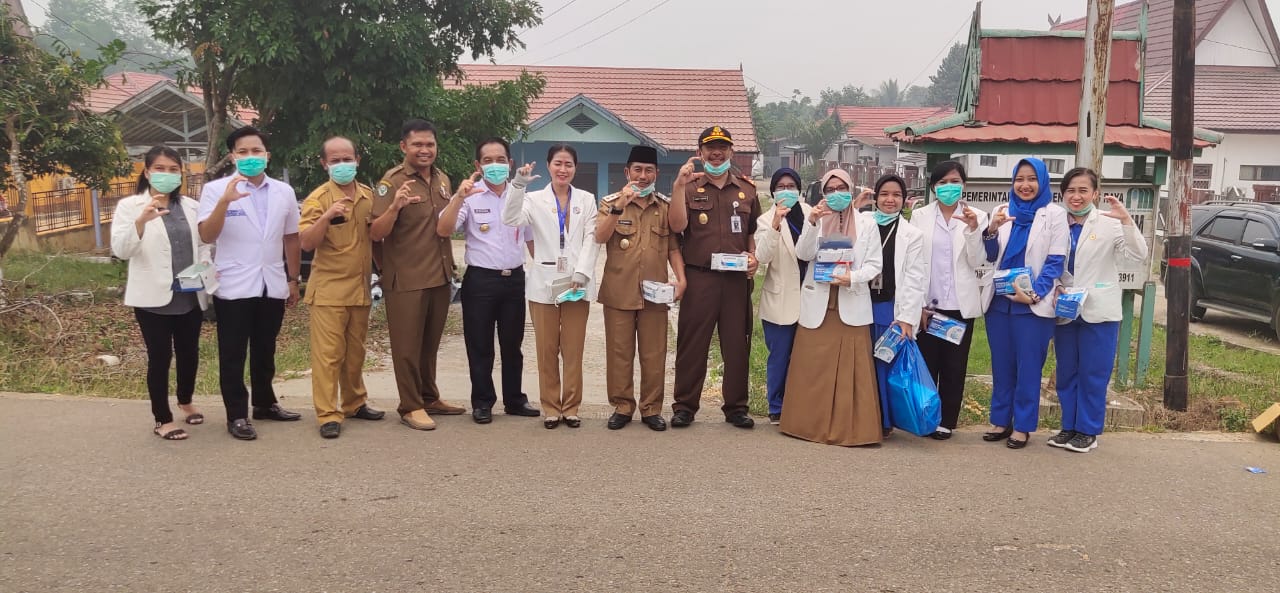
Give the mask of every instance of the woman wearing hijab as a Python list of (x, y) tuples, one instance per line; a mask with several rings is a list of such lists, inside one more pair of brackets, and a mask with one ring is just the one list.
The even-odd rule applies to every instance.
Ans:
[(958, 345), (925, 332), (919, 335), (918, 344), (929, 371), (938, 388), (941, 402), (941, 424), (930, 437), (939, 440), (949, 439), (957, 425), (964, 392), (974, 321), (983, 311), (982, 293), (976, 271), (987, 263), (981, 237), (988, 223), (987, 214), (960, 202), (967, 173), (958, 161), (945, 161), (936, 166), (930, 176), (928, 187), (934, 199), (931, 203), (912, 212), (911, 224), (923, 232), (922, 258), (925, 270), (925, 311), (921, 321), (922, 327), (927, 327), (929, 315), (937, 313), (965, 323), (965, 334)]
[(882, 272), (882, 256), (874, 220), (859, 216), (852, 206), (853, 183), (846, 172), (834, 169), (823, 176), (820, 185), (825, 196), (807, 217), (796, 246), (797, 257), (808, 263), (801, 290), (799, 324), (789, 366), (780, 428), (785, 434), (815, 442), (846, 446), (874, 444), (882, 440), (878, 394), (873, 363), (870, 325), (873, 321), (868, 283)]
[[(874, 209), (867, 216), (875, 220), (883, 263), (881, 273), (869, 283), (873, 317), (872, 339), (877, 340), (891, 328), (895, 328), (909, 339), (916, 339), (916, 325), (920, 322), (926, 281), (922, 251), (923, 233), (900, 216), (906, 197), (906, 182), (898, 175), (890, 174), (881, 177), (874, 185)], [(876, 358), (875, 364), (881, 411), (883, 432), (886, 437), (892, 432), (888, 395), (888, 373), (890, 364)]]
[(1063, 282), (1065, 287), (1084, 291), (1086, 296), (1078, 317), (1068, 323), (1057, 325), (1055, 331), (1057, 390), (1062, 412), (1062, 430), (1048, 441), (1049, 446), (1085, 453), (1097, 447), (1097, 436), (1102, 432), (1106, 408), (1107, 388), (1114, 366), (1120, 320), (1122, 315), (1118, 265), (1122, 263), (1142, 263), (1148, 252), (1146, 243), (1123, 204), (1116, 197), (1106, 196), (1109, 210), (1101, 211), (1095, 208), (1099, 193), (1097, 173), (1087, 168), (1074, 168), (1061, 180), (1061, 193), (1069, 215), (1070, 250)]
[(799, 202), (799, 189), (803, 186), (798, 173), (789, 168), (780, 168), (773, 174), (769, 189), (773, 197), (773, 208), (759, 217), (755, 239), (757, 261), (766, 268), (759, 310), (765, 343), (769, 352), (767, 362), (767, 398), (770, 423), (777, 426), (780, 422), (787, 372), (800, 313), (800, 297), (801, 281), (809, 264), (796, 256), (796, 244), (812, 208), (808, 205)]
[(1041, 159), (1025, 158), (1015, 167), (1009, 203), (996, 208), (983, 239), (988, 261), (995, 263), (997, 280), (1006, 271), (1022, 267), (1029, 268), (1029, 289), (1021, 282), (1013, 282), (1013, 294), (994, 296), (994, 291), (988, 291), (986, 326), (992, 359), (993, 388), (990, 411), (991, 429), (982, 438), (990, 443), (1005, 440), (1009, 448), (1020, 449), (1026, 446), (1029, 434), (1037, 429), (1042, 374), (1049, 342), (1053, 336), (1056, 316), (1053, 295), (1063, 273), (1070, 245), (1066, 210), (1052, 203), (1052, 194), (1047, 168)]
[(546, 188), (526, 193), (527, 185), (540, 177), (532, 174), (533, 162), (518, 169), (502, 211), (502, 223), (514, 227), (529, 226), (533, 239), (534, 262), (530, 267), (525, 290), (535, 334), (541, 405), (545, 429), (555, 429), (562, 421), (572, 429), (582, 424), (578, 415), (583, 393), (582, 362), (590, 302), (596, 298), (595, 265), (599, 247), (593, 240), (597, 214), (595, 195), (572, 186), (576, 170), (576, 150), (567, 144), (553, 144), (547, 152), (547, 167), (552, 179)]

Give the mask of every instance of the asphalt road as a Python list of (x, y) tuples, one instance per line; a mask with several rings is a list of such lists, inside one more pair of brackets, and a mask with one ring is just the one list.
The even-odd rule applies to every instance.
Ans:
[[(260, 440), (235, 442), (225, 433), (217, 402), (205, 402), (210, 421), (184, 442), (166, 442), (150, 435), (146, 402), (9, 395), (0, 397), (0, 590), (9, 593), (62, 591), (355, 592), (430, 591), (537, 592), (594, 591), (1274, 591), (1280, 572), (1276, 529), (1280, 524), (1280, 445), (1248, 437), (1105, 434), (1097, 451), (1083, 456), (1045, 447), (1042, 433), (1022, 452), (984, 443), (971, 431), (944, 443), (897, 435), (880, 448), (844, 449), (791, 440), (766, 425), (742, 432), (705, 413), (691, 429), (657, 434), (636, 424), (611, 433), (596, 419), (578, 429), (544, 430), (537, 420), (497, 416), (493, 424), (479, 427), (465, 417), (442, 418), (433, 433), (413, 432), (392, 422), (349, 422), (341, 440), (322, 441), (309, 417), (293, 424), (259, 423)], [(1250, 475), (1244, 466), (1262, 466), (1273, 473)]]

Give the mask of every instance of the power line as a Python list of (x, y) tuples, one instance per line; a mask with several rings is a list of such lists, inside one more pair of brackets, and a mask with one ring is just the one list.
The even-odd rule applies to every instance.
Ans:
[(1271, 55), (1271, 51), (1260, 50), (1253, 48), (1245, 47), (1206, 38), (1202, 41), (1244, 50), (1264, 54)]
[[(31, 4), (45, 11), (45, 15), (62, 23), (85, 38), (99, 47), (105, 47), (105, 45), (71, 23), (60, 17), (44, 6), (34, 0), (29, 0)], [(121, 59), (144, 69), (150, 67), (122, 55)], [(162, 57), (149, 54), (142, 52), (126, 52), (163, 59)]]
[(915, 83), (933, 64), (943, 53), (948, 51), (954, 45), (956, 37), (960, 34), (969, 23), (969, 20), (973, 17), (968, 17), (962, 24), (960, 28), (956, 30), (944, 46), (906, 86), (902, 88), (904, 92), (912, 87)]
[(643, 17), (653, 12), (664, 5), (670, 2), (670, 0), (664, 0), (649, 9), (616, 27), (600, 35), (574, 47), (553, 56), (539, 61), (544, 62), (552, 60), (582, 48), (615, 32)]
[(784, 99), (791, 99), (792, 97), (787, 96), (757, 80), (743, 73), (743, 77), (748, 80), (756, 84), (773, 93), (773, 97), (774, 96)]
[(542, 18), (540, 23), (532, 27), (522, 29), (516, 34), (519, 35), (538, 27), (545, 25), (547, 21), (563, 10), (574, 4), (578, 0), (571, 0), (554, 11)]
[[(559, 35), (547, 42), (547, 45), (552, 44), (577, 31), (590, 24), (595, 22), (627, 4), (632, 0), (622, 0), (622, 1), (593, 18)], [(506, 60), (508, 63), (518, 57), (527, 53), (530, 50), (526, 49)]]

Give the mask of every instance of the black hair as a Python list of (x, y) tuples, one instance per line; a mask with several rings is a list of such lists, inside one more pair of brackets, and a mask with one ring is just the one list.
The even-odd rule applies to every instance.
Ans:
[(887, 174), (882, 176), (875, 182), (874, 187), (875, 195), (872, 200), (878, 200), (878, 196), (882, 187), (888, 183), (893, 182), (898, 183), (902, 191), (904, 200), (905, 200), (908, 187), (907, 184), (903, 178), (895, 174)]
[(1077, 167), (1068, 171), (1061, 180), (1060, 187), (1060, 193), (1065, 194), (1070, 184), (1075, 178), (1083, 175), (1088, 177), (1091, 183), (1093, 191), (1099, 189), (1099, 177), (1096, 172), (1089, 168), (1083, 167)]
[(931, 189), (941, 181), (945, 176), (954, 171), (958, 173), (963, 182), (967, 182), (967, 175), (966, 170), (963, 164), (954, 160), (948, 160), (940, 163), (934, 167), (931, 173), (927, 187)]
[(555, 155), (561, 152), (566, 152), (570, 155), (575, 165), (578, 163), (578, 156), (576, 150), (570, 145), (563, 143), (557, 143), (550, 146), (547, 153), (547, 162), (549, 163), (553, 160)]
[[(148, 191), (150, 184), (146, 172), (158, 157), (163, 156), (171, 159), (177, 163), (181, 169), (183, 162), (179, 153), (175, 150), (163, 144), (152, 147), (144, 156), (144, 167), (138, 178), (135, 193), (140, 194)], [(176, 201), (180, 199), (182, 188), (181, 184), (169, 193), (170, 200)]]
[(358, 147), (354, 141), (344, 136), (333, 136), (323, 141), (321, 145), (320, 156), (322, 160), (327, 159), (327, 156), (325, 146), (331, 141), (340, 139), (349, 142), (358, 157), (359, 151)]
[(431, 132), (433, 135), (438, 136), (437, 130), (433, 124), (423, 119), (410, 119), (403, 124), (402, 129), (402, 141), (406, 140), (411, 133), (416, 132)]
[(268, 138), (265, 133), (252, 126), (245, 126), (231, 132), (228, 136), (225, 143), (228, 152), (234, 152), (236, 142), (240, 139), (247, 137), (256, 136), (261, 140), (265, 149), (269, 152)]
[(512, 160), (511, 159), (510, 144), (504, 139), (495, 136), (484, 139), (476, 145), (475, 154), (475, 160), (478, 162), (481, 158), (481, 149), (490, 144), (500, 144), (504, 149), (508, 161)]

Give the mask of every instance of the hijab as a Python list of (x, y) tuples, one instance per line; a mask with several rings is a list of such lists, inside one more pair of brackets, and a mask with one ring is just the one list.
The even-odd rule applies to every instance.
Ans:
[[(795, 207), (791, 208), (786, 217), (792, 237), (793, 243), (798, 241), (800, 229), (804, 227), (804, 213), (798, 202)], [(793, 179), (797, 187), (798, 192), (803, 186), (799, 174), (791, 168), (784, 167), (775, 171), (772, 176), (770, 184), (770, 194), (776, 192), (776, 188), (783, 177), (789, 177)]]
[[(1013, 218), (1012, 227), (1000, 265), (1001, 269), (1025, 266), (1025, 252), (1032, 225), (1037, 213), (1052, 201), (1052, 189), (1046, 165), (1041, 159), (1028, 157), (1019, 161), (1013, 171), (1008, 207), (1008, 215)], [(1036, 173), (1038, 185), (1038, 193), (1031, 201), (1024, 201), (1015, 192), (1012, 186), (1012, 179), (1016, 179), (1019, 169), (1024, 165), (1030, 165)]]
[[(858, 213), (852, 204), (842, 212), (836, 212), (823, 218), (819, 221), (822, 237), (839, 234), (849, 237), (851, 241), (856, 239), (856, 225)], [(829, 181), (833, 178), (837, 178), (845, 182), (850, 192), (854, 192), (856, 188), (850, 176), (846, 171), (839, 169), (833, 169), (822, 176), (819, 188), (825, 196), (825, 189)], [(841, 226), (841, 217), (845, 219)], [(857, 197), (855, 193), (854, 198), (855, 203)]]

